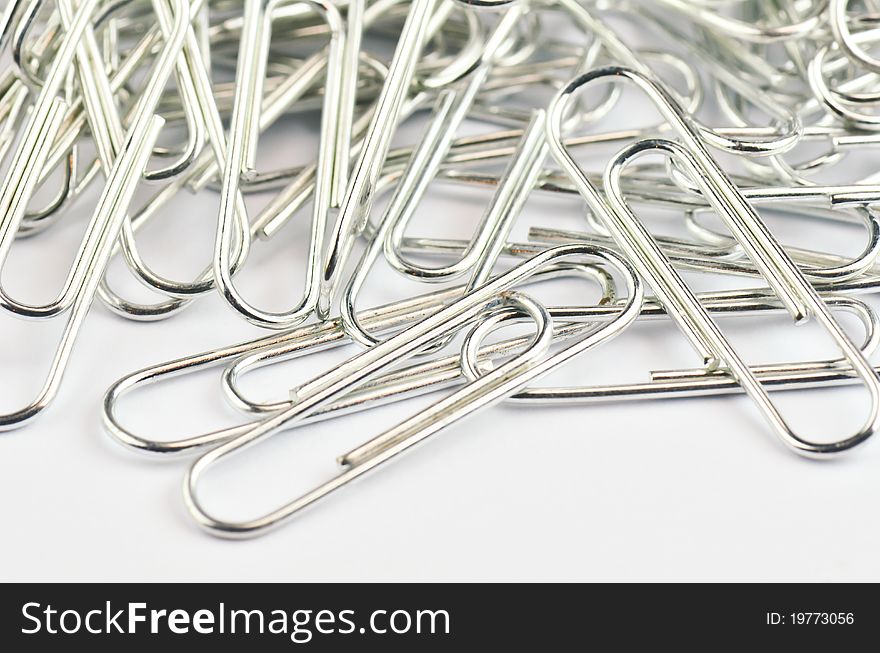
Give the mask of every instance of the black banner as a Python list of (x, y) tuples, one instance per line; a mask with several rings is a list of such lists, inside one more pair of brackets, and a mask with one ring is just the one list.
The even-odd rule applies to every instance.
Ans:
[(879, 634), (877, 589), (870, 585), (661, 585), (497, 584), (493, 585), (359, 584), (319, 585), (204, 584), (190, 585), (144, 584), (63, 585), (57, 584), (3, 585), (0, 606), (0, 646), (7, 651), (67, 650), (65, 646), (86, 646), (88, 651), (119, 651), (128, 643), (157, 644), (170, 651), (201, 644), (214, 646), (227, 640), (262, 651), (327, 651), (352, 650), (415, 651), (448, 650), (458, 644), (510, 646), (517, 650), (571, 650), (572, 646), (605, 648), (605, 644), (670, 646), (686, 644), (704, 647), (780, 643), (830, 646), (855, 645)]

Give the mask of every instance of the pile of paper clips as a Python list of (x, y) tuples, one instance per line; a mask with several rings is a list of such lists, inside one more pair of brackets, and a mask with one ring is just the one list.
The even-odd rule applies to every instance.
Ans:
[[(63, 289), (53, 302), (31, 306), (1, 291), (3, 310), (30, 320), (67, 320), (48, 377), (34, 402), (0, 418), (4, 430), (28, 423), (55, 398), (75, 339), (91, 306), (99, 302), (123, 318), (148, 321), (172, 317), (208, 294), (218, 293), (245, 321), (272, 331), (259, 339), (156, 365), (121, 378), (106, 394), (103, 417), (110, 435), (127, 447), (157, 455), (195, 453), (184, 483), (185, 504), (200, 526), (223, 537), (252, 537), (289, 520), (301, 510), (477, 410), (508, 400), (549, 404), (746, 392), (778, 438), (798, 454), (823, 459), (868, 440), (880, 423), (880, 379), (867, 359), (880, 338), (875, 310), (854, 296), (880, 286), (880, 222), (871, 204), (880, 200), (876, 169), (848, 183), (824, 183), (851, 151), (880, 142), (879, 0), (294, 0), (7, 0), (0, 24), (3, 73), (0, 79), (0, 261), (5, 262), (15, 239), (35, 237), (61, 220), (89, 187), (101, 190)], [(259, 518), (234, 522), (209, 515), (199, 497), (199, 481), (211, 467), (286, 428), (445, 388), (444, 398), (339, 458), (344, 471), (321, 486)], [(670, 317), (699, 355), (703, 368), (654, 374), (643, 384), (590, 387), (537, 387), (533, 382), (644, 319)], [(221, 365), (223, 391), (248, 419), (236, 426), (173, 441), (136, 434), (124, 426), (116, 408), (120, 397), (147, 383)], [(139, 253), (137, 235), (178, 193), (220, 193), (212, 259), (197, 278), (181, 281), (159, 274)], [(712, 315), (786, 310), (797, 323), (816, 320), (841, 351), (838, 359), (750, 367), (719, 329)], [(310, 225), (303, 297), (287, 311), (265, 311), (245, 296), (236, 280), (257, 240), (270, 238), (292, 219)], [(861, 383), (870, 393), (871, 409), (859, 432), (818, 444), (794, 433), (767, 394), (771, 389)], [(492, 197), (469, 241), (407, 235), (432, 182), (492, 189)], [(361, 353), (294, 389), (283, 403), (255, 403), (239, 387), (243, 372), (352, 341)], [(320, 145), (313, 164), (270, 174), (256, 171), (257, 144), (293, 111), (320, 114)], [(779, 243), (755, 208), (761, 205), (790, 216), (808, 229), (815, 220), (854, 223), (867, 231), (863, 252), (854, 258)], [(583, 231), (533, 227), (527, 243), (511, 242), (512, 229), (529, 195), (559, 193), (582, 197)], [(372, 267), (380, 260), (423, 288), (403, 301), (360, 310), (356, 300)], [(544, 306), (526, 293), (529, 283), (562, 277), (586, 278), (600, 289), (602, 300), (588, 305)], [(645, 96), (662, 120), (653, 126), (602, 131), (595, 126), (615, 111), (626, 86)], [(654, 237), (634, 211), (660, 206), (679, 210), (689, 237)], [(162, 299), (151, 304), (126, 299), (107, 282), (111, 261), (121, 259), (134, 276)], [(682, 279), (681, 270), (753, 278), (753, 289), (695, 293)], [(416, 114), (427, 116), (427, 126), (411, 147), (391, 148), (402, 124)], [(831, 311), (848, 311), (865, 326), (864, 342), (854, 343)], [(632, 32), (671, 44), (667, 51), (630, 46)], [(698, 117), (709, 100), (725, 120), (712, 127)], [(134, 207), (135, 192), (148, 183), (159, 189), (145, 206)], [(259, 213), (247, 208), (250, 193), (274, 193)], [(519, 324), (527, 335), (498, 339), (501, 325)], [(490, 127), (477, 135), (460, 135), (467, 120)], [(35, 200), (60, 178), (64, 181), (46, 205)], [(603, 143), (619, 150), (614, 156), (590, 154)], [(724, 228), (707, 227), (706, 213), (715, 213)], [(168, 146), (167, 129), (188, 136)], [(575, 38), (556, 37), (562, 24)]]

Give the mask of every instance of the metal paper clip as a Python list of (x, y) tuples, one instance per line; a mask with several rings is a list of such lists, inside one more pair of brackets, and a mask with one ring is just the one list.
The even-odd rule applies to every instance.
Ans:
[[(625, 310), (615, 319), (560, 352), (540, 361), (540, 355), (550, 343), (549, 318), (538, 305), (531, 304), (528, 314), (539, 322), (539, 331), (532, 348), (471, 383), (419, 414), (345, 455), (339, 460), (350, 468), (327, 483), (264, 516), (243, 522), (229, 522), (212, 517), (201, 507), (196, 490), (200, 478), (214, 464), (269, 436), (286, 423), (306, 416), (347, 389), (353, 388), (393, 363), (403, 360), (437, 339), (483, 315), (506, 306), (504, 291), (548, 264), (567, 257), (590, 255), (613, 261), (618, 269), (629, 270), (627, 264), (609, 252), (582, 245), (568, 245), (547, 250), (480, 287), (471, 294), (438, 311), (420, 323), (354, 357), (334, 370), (290, 391), (295, 403), (289, 408), (266, 418), (241, 435), (202, 455), (189, 470), (184, 486), (184, 497), (188, 508), (200, 525), (214, 534), (229, 537), (255, 536), (288, 520), (301, 510), (479, 408), (493, 404), (559, 363), (617, 335), (638, 315), (642, 297), (641, 285), (631, 272), (625, 278), (628, 293)], [(515, 298), (522, 308), (527, 301), (518, 293)], [(472, 336), (469, 347), (475, 347), (479, 339)]]
[[(90, 307), (136, 186), (141, 177), (163, 122), (154, 112), (183, 41), (185, 27), (188, 23), (188, 5), (182, 0), (173, 0), (176, 23), (174, 37), (165, 44), (140, 102), (136, 118), (128, 132), (126, 140), (112, 168), (78, 256), (79, 273), (68, 276), (69, 303), (44, 313), (39, 311), (28, 317), (43, 317), (56, 315), (66, 310), (68, 315), (60, 343), (51, 362), (49, 373), (36, 399), (23, 408), (0, 417), (0, 429), (4, 430), (18, 427), (29, 421), (45, 408), (56, 395), (77, 334)], [(83, 1), (64, 42), (72, 52), (77, 42), (69, 39), (71, 35), (80, 36), (96, 4)], [(15, 214), (5, 216), (3, 237), (8, 239), (14, 232), (8, 224), (16, 222)], [(61, 76), (61, 62), (55, 62), (52, 67), (53, 79)], [(19, 158), (27, 158), (27, 152), (21, 149), (17, 154)], [(53, 86), (47, 83), (43, 90), (53, 91)], [(60, 109), (58, 102), (53, 105)]]
[[(255, 106), (257, 83), (263, 64), (253, 58), (254, 49), (263, 56), (267, 54), (269, 35), (268, 22), (260, 35), (261, 2), (254, 0), (246, 4), (245, 21), (237, 79), (236, 103), (233, 113), (221, 198), (221, 206), (215, 245), (214, 274), (219, 287), (227, 301), (252, 323), (271, 328), (289, 328), (310, 315), (317, 301), (318, 265), (328, 211), (331, 207), (335, 170), (341, 165), (340, 160), (347, 150), (341, 147), (337, 121), (342, 93), (340, 76), (337, 72), (343, 52), (345, 33), (340, 15), (334, 5), (318, 0), (298, 0), (296, 5), (309, 7), (320, 11), (330, 25), (331, 39), (328, 47), (327, 76), (316, 181), (304, 296), (293, 309), (277, 313), (258, 309), (244, 299), (233, 284), (231, 260), (235, 203), (240, 176), (246, 171), (250, 148), (254, 147), (259, 125)], [(272, 13), (285, 4), (284, 0), (279, 0), (268, 7), (267, 20), (271, 19)]]
[[(554, 98), (549, 110), (548, 135), (552, 152), (561, 166), (569, 173), (592, 210), (602, 221), (639, 271), (647, 280), (701, 357), (708, 370), (725, 369), (738, 381), (757, 404), (784, 443), (802, 455), (822, 457), (849, 449), (870, 437), (880, 424), (880, 380), (864, 356), (844, 332), (821, 299), (765, 227), (758, 216), (712, 158), (689, 119), (665, 90), (638, 72), (620, 67), (609, 67), (592, 71), (574, 80)], [(818, 443), (806, 441), (793, 432), (773, 405), (764, 389), (726, 340), (708, 314), (671, 265), (657, 244), (627, 206), (620, 191), (621, 173), (627, 159), (644, 151), (661, 151), (674, 157), (700, 187), (784, 304), (797, 323), (815, 315), (869, 391), (872, 404), (866, 423), (856, 434), (832, 443)], [(590, 82), (602, 78), (621, 78), (631, 80), (648, 95), (685, 144), (660, 140), (641, 141), (627, 148), (610, 163), (605, 174), (605, 199), (598, 193), (561, 142), (561, 124), (567, 97)]]

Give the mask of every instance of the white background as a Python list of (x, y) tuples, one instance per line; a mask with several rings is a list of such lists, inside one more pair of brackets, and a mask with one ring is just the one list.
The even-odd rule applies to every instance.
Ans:
[[(98, 305), (85, 323), (59, 397), (43, 416), (25, 429), (0, 435), (0, 579), (103, 581), (222, 580), (326, 581), (331, 580), (880, 580), (879, 447), (872, 442), (831, 463), (802, 460), (781, 446), (751, 403), (743, 397), (684, 399), (568, 407), (496, 406), (450, 428), (410, 454), (340, 492), (275, 532), (252, 541), (220, 541), (198, 530), (184, 509), (180, 487), (188, 459), (154, 460), (126, 451), (103, 432), (100, 416), (102, 393), (120, 376), (147, 365), (261, 335), (211, 295), (167, 322), (139, 324), (125, 321)], [(254, 516), (336, 474), (335, 457), (442, 395), (437, 395), (281, 433), (207, 479), (208, 505), (224, 516)], [(152, 387), (123, 402), (123, 421), (139, 432), (169, 439), (242, 420), (221, 395), (218, 369)], [(650, 370), (696, 366), (696, 356), (668, 321), (637, 325), (606, 346), (586, 354), (542, 384), (645, 381)], [(180, 196), (141, 237), (145, 258), (160, 271), (187, 280), (209, 261), (218, 196), (208, 190), (199, 196)], [(12, 296), (33, 302), (50, 300), (59, 286), (95, 197), (90, 193), (50, 233), (17, 244), (3, 280)], [(259, 244), (240, 284), (259, 305), (277, 309), (292, 305), (300, 290), (307, 214), (301, 213), (270, 245)], [(6, 316), (0, 322), (4, 409), (19, 405), (32, 397), (56, 342), (59, 325), (22, 322)], [(834, 355), (814, 326), (795, 329), (785, 316), (722, 319), (722, 326), (750, 362), (817, 359)], [(774, 394), (793, 424), (809, 435), (831, 439), (854, 431), (866, 414), (858, 391), (834, 389)], [(490, 191), (438, 184), (411, 227), (410, 234), (465, 236), (489, 201)], [(358, 350), (352, 346), (301, 358), (245, 378), (254, 397), (275, 398)], [(835, 252), (857, 252), (864, 238), (860, 229), (775, 217), (770, 224), (785, 241)], [(263, 170), (305, 162), (313, 155), (313, 122), (286, 121), (261, 152)], [(579, 201), (535, 194), (517, 225), (514, 240), (525, 240), (528, 225), (585, 228)], [(363, 308), (417, 291), (382, 264), (373, 274), (360, 304)], [(581, 281), (539, 291), (556, 303), (586, 303), (596, 295)], [(615, 118), (621, 124), (648, 124), (654, 118), (627, 94)], [(699, 290), (760, 283), (688, 274)], [(130, 297), (146, 297), (116, 261), (111, 277)], [(681, 216), (670, 213), (651, 222), (654, 232), (681, 234)], [(613, 149), (601, 149), (584, 158), (598, 171)], [(420, 128), (414, 122), (397, 140), (408, 143)]]

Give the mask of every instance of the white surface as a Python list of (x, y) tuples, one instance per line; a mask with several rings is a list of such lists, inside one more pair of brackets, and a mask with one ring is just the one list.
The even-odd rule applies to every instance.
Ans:
[[(128, 323), (98, 306), (87, 320), (58, 399), (37, 422), (25, 429), (0, 435), (0, 577), (4, 580), (287, 580), (880, 580), (880, 524), (875, 503), (880, 491), (880, 447), (874, 442), (831, 464), (802, 460), (780, 446), (751, 403), (743, 397), (659, 401), (560, 408), (497, 406), (447, 430), (407, 456), (330, 498), (283, 528), (257, 540), (232, 542), (215, 539), (197, 530), (183, 508), (180, 485), (188, 460), (152, 460), (129, 453), (105, 436), (100, 423), (100, 397), (115, 378), (142, 366), (260, 335), (211, 296), (167, 323)], [(226, 515), (252, 514), (293, 496), (336, 472), (334, 457), (426, 404), (421, 399), (278, 435), (210, 480), (211, 504)], [(631, 330), (600, 350), (588, 353), (544, 384), (646, 380), (649, 370), (696, 366), (697, 360), (680, 334), (668, 324), (650, 323)], [(216, 371), (152, 388), (123, 404), (126, 423), (168, 438), (234, 422), (236, 413), (225, 405)], [(179, 198), (157, 226), (141, 236), (147, 258), (162, 271), (189, 278), (208, 260), (217, 196), (207, 192), (202, 198)], [(37, 301), (57, 287), (90, 202), (81, 201), (67, 222), (41, 238), (19, 244), (4, 276), (16, 296)], [(56, 342), (45, 326), (4, 317), (0, 323), (5, 409), (26, 399)], [(300, 218), (250, 263), (242, 283), (264, 305), (289, 306), (300, 282), (305, 218)], [(723, 320), (723, 326), (752, 362), (813, 359), (832, 353), (816, 344), (814, 330), (794, 328), (782, 316)], [(849, 389), (787, 393), (779, 400), (795, 424), (829, 436), (854, 431), (864, 413), (859, 394)], [(409, 233), (465, 235), (491, 195), (439, 186)], [(302, 359), (247, 379), (259, 397), (276, 397), (357, 349), (349, 348)], [(851, 228), (821, 229), (810, 222), (774, 221), (774, 228), (795, 242), (856, 250), (862, 233)], [(515, 230), (522, 240), (528, 224), (583, 226), (577, 200), (535, 198)], [(310, 159), (299, 145), (310, 127), (288, 123), (265, 160), (284, 166)], [(362, 303), (364, 307), (405, 294), (410, 287), (386, 270), (378, 270)], [(583, 302), (583, 284), (560, 285), (554, 301)], [(692, 277), (701, 291), (731, 282)], [(668, 218), (654, 232), (679, 233)], [(623, 124), (636, 116), (624, 111), (618, 116)]]

